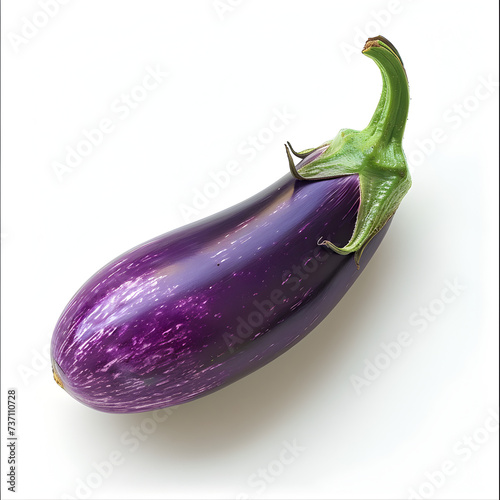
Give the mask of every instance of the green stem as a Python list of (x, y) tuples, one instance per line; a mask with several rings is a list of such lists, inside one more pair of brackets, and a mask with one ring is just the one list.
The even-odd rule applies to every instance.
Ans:
[[(290, 168), (295, 177), (302, 180), (312, 180), (319, 181), (347, 175), (358, 175), (360, 190), (360, 205), (354, 231), (348, 243), (342, 247), (338, 247), (330, 241), (322, 240), (321, 244), (342, 255), (353, 253), (357, 265), (364, 249), (369, 242), (394, 214), (411, 185), (411, 179), (402, 146), (402, 141), (408, 115), (409, 99), (408, 81), (401, 57), (393, 45), (382, 36), (367, 40), (363, 52), (377, 64), (381, 72), (383, 85), (380, 99), (370, 122), (364, 130), (342, 129), (334, 139), (320, 145), (323, 149), (320, 155), (296, 170), (289, 153)], [(313, 148), (304, 153), (310, 152), (318, 148)]]
[(392, 44), (382, 37), (377, 37), (368, 40), (362, 52), (372, 59), (377, 65), (381, 71), (383, 82), (382, 94), (373, 116), (365, 131), (371, 130), (378, 146), (385, 146), (394, 141), (401, 144), (407, 120), (409, 103), (409, 87), (406, 72), (399, 54)]

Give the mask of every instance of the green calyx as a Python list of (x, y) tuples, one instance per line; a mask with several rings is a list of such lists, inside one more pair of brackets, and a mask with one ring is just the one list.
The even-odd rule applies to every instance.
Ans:
[[(358, 175), (360, 187), (360, 204), (354, 231), (350, 240), (344, 247), (338, 247), (329, 241), (324, 240), (319, 243), (342, 255), (353, 253), (358, 267), (362, 252), (369, 242), (394, 214), (411, 185), (411, 180), (405, 156), (402, 147), (402, 142), (409, 106), (409, 94), (408, 81), (401, 57), (393, 45), (382, 36), (368, 39), (362, 52), (375, 61), (381, 71), (383, 83), (381, 97), (369, 125), (363, 130), (342, 129), (334, 139), (314, 148), (297, 153), (290, 147), (286, 146), (291, 172), (298, 180), (317, 181), (349, 175)], [(297, 170), (290, 152), (301, 159), (321, 148), (325, 149), (317, 158)]]

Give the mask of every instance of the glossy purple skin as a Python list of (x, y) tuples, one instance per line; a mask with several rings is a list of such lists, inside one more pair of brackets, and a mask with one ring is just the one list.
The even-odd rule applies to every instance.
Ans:
[(153, 410), (190, 401), (226, 386), (266, 364), (290, 348), (321, 322), (347, 291), (370, 259), (384, 235), (388, 225), (370, 242), (361, 259), (361, 270), (356, 270), (353, 255), (341, 256), (317, 244), (320, 238), (329, 239), (338, 245), (346, 244), (352, 234), (359, 204), (359, 183), (357, 175), (313, 182), (299, 181), (288, 174), (261, 193), (229, 209), (156, 238), (125, 253), (100, 270), (74, 296), (60, 317), (53, 336), (51, 350), (54, 368), (68, 393), (84, 404), (104, 412), (127, 413)]

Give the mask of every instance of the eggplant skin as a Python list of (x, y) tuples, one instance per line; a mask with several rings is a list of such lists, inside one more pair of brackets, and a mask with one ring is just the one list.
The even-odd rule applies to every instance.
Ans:
[(353, 254), (341, 256), (317, 243), (322, 239), (328, 239), (338, 245), (346, 244), (353, 232), (360, 199), (358, 175), (319, 181), (304, 181), (287, 174), (262, 192), (222, 212), (167, 233), (132, 249), (108, 264), (89, 279), (70, 301), (57, 323), (51, 345), (54, 376), (69, 394), (88, 407), (111, 413), (130, 413), (154, 410), (190, 401), (220, 389), (265, 365), (298, 342), (322, 321), (343, 296), (367, 264), (385, 234), (389, 223), (368, 244), (357, 270)]

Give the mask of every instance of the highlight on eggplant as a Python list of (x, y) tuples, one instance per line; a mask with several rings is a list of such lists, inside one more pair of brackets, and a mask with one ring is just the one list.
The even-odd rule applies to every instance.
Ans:
[[(52, 368), (56, 382), (81, 403), (98, 410), (115, 413), (129, 413), (153, 410), (191, 401), (220, 389), (265, 365), (300, 341), (322, 321), (344, 295), (368, 263), (384, 236), (395, 212), (411, 184), (402, 144), (409, 103), (408, 82), (400, 55), (389, 41), (380, 36), (368, 40), (362, 52), (376, 62), (382, 74), (382, 93), (372, 118), (365, 130), (342, 129), (334, 139), (300, 152), (295, 152), (289, 143), (286, 147), (290, 172), (258, 194), (224, 211), (157, 237), (122, 254), (93, 275), (72, 298), (58, 320), (51, 343)], [(295, 165), (292, 154), (301, 160)]]

